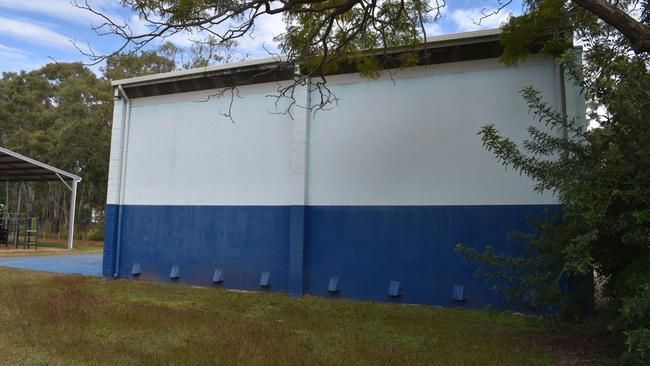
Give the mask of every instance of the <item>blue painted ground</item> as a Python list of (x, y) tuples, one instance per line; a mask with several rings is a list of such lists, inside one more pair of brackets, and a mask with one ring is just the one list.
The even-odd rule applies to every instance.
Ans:
[(71, 274), (75, 274), (89, 276), (101, 276), (102, 266), (102, 253), (96, 254), (82, 254), (68, 255), (20, 257), (0, 258), (0, 266), (23, 269)]

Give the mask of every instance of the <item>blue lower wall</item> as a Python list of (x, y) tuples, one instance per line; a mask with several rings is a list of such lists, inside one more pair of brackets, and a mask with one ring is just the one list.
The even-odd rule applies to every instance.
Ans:
[[(119, 273), (128, 278), (134, 262), (141, 263), (142, 278), (168, 282), (172, 265), (180, 265), (180, 282), (210, 285), (214, 268), (223, 268), (225, 288), (258, 289), (261, 272), (271, 272), (271, 290), (287, 292), (297, 295), (303, 292), (314, 295), (451, 306), (464, 306), (476, 308), (500, 302), (485, 280), (474, 276), (475, 267), (453, 251), (458, 242), (479, 246), (491, 244), (498, 250), (512, 251), (514, 247), (507, 239), (509, 231), (529, 231), (528, 217), (541, 215), (546, 208), (557, 209), (555, 205), (433, 206), (140, 206), (124, 205), (122, 209), (122, 242)], [(106, 211), (104, 276), (112, 275), (114, 261), (119, 207), (110, 204)], [(467, 301), (461, 304), (451, 301), (452, 287), (457, 284), (464, 285)], [(389, 281), (400, 281), (402, 296), (395, 298), (387, 296)], [(339, 277), (340, 293), (332, 294), (327, 291), (329, 277)]]
[(104, 245), (102, 273), (104, 277), (110, 277), (114, 274), (116, 254), (116, 241), (118, 210), (118, 206), (114, 205), (107, 205), (105, 211)]
[[(224, 280), (223, 286), (229, 288), (258, 290), (261, 272), (271, 272), (271, 289), (278, 291), (288, 291), (288, 207), (278, 206), (154, 206), (124, 205), (122, 209), (122, 238), (119, 273), (123, 277), (129, 277), (133, 263), (139, 262), (142, 270), (141, 278), (162, 281), (170, 281), (169, 274), (173, 265), (179, 265), (181, 274), (181, 282), (210, 285), (215, 268), (223, 268)], [(104, 267), (110, 266), (105, 255)], [(119, 211), (109, 206), (108, 211), (115, 212)], [(104, 234), (106, 238), (113, 236)], [(111, 248), (106, 251), (116, 251)]]
[[(507, 240), (508, 232), (530, 230), (527, 217), (543, 213), (544, 209), (558, 206), (505, 205), (501, 206), (409, 206), (309, 207), (307, 218), (306, 260), (308, 293), (323, 296), (335, 296), (449, 306), (466, 306), (476, 308), (499, 303), (499, 297), (482, 278), (475, 278), (476, 263), (470, 263), (454, 251), (456, 244), (460, 243), (480, 247), (490, 243), (498, 250), (513, 253), (518, 247)], [(461, 304), (451, 299), (453, 285), (464, 285), (467, 300)], [(402, 294), (399, 298), (392, 299), (387, 296), (390, 281), (399, 281)], [(328, 294), (327, 287), (329, 277), (339, 277), (340, 294)]]

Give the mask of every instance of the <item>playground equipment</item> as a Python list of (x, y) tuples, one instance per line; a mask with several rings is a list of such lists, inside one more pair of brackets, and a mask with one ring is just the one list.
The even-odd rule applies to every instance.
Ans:
[[(9, 246), (12, 239), (13, 246), (17, 248), (22, 238), (22, 245), (26, 248), (33, 246), (38, 248), (39, 226), (39, 219), (20, 212), (21, 202), (21, 192), (24, 182), (37, 182), (54, 181), (63, 183), (70, 191), (69, 215), (67, 220), (68, 228), (67, 249), (73, 249), (73, 240), (76, 204), (77, 185), (81, 181), (81, 177), (62, 170), (4, 148), (0, 146), (0, 182), (6, 182), (5, 191), (4, 204), (0, 204), (2, 208), (0, 216), (0, 245)], [(16, 184), (15, 207), (13, 207), (13, 200), (9, 199), (10, 193), (9, 184)], [(11, 209), (8, 205), (12, 203)]]
[(7, 248), (12, 244), (14, 248), (18, 248), (21, 244), (24, 249), (29, 249), (33, 247), (35, 250), (38, 249), (38, 242), (40, 229), (38, 217), (29, 217), (25, 214), (19, 213), (5, 213), (0, 213), (0, 244)]

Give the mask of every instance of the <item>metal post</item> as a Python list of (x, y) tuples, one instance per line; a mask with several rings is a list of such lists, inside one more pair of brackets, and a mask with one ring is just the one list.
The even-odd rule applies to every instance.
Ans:
[(114, 272), (113, 277), (116, 278), (119, 276), (120, 267), (121, 249), (122, 225), (124, 198), (124, 191), (126, 176), (127, 156), (128, 152), (129, 134), (130, 119), (131, 101), (121, 85), (118, 85), (118, 90), (124, 99), (122, 117), (122, 150), (120, 168), (120, 179), (117, 215), (117, 223), (115, 253)]
[(22, 182), (18, 182), (17, 202), (16, 207), (14, 222), (14, 246), (17, 250), (18, 247), (19, 225), (19, 213), (21, 201)]
[(73, 249), (74, 222), (75, 222), (76, 199), (77, 185), (77, 180), (72, 180), (71, 191), (71, 198), (68, 225), (67, 249)]
[(5, 224), (4, 222), (5, 228), (9, 229), (8, 228), (9, 212), (9, 181), (6, 181), (6, 187), (5, 206)]

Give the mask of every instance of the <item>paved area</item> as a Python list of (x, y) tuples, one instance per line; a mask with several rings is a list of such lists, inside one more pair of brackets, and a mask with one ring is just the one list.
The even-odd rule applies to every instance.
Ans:
[(41, 256), (33, 256), (0, 258), (0, 266), (23, 269), (27, 269), (40, 271), (82, 275), (91, 276), (101, 276), (102, 262), (102, 253), (95, 254), (85, 254)]

